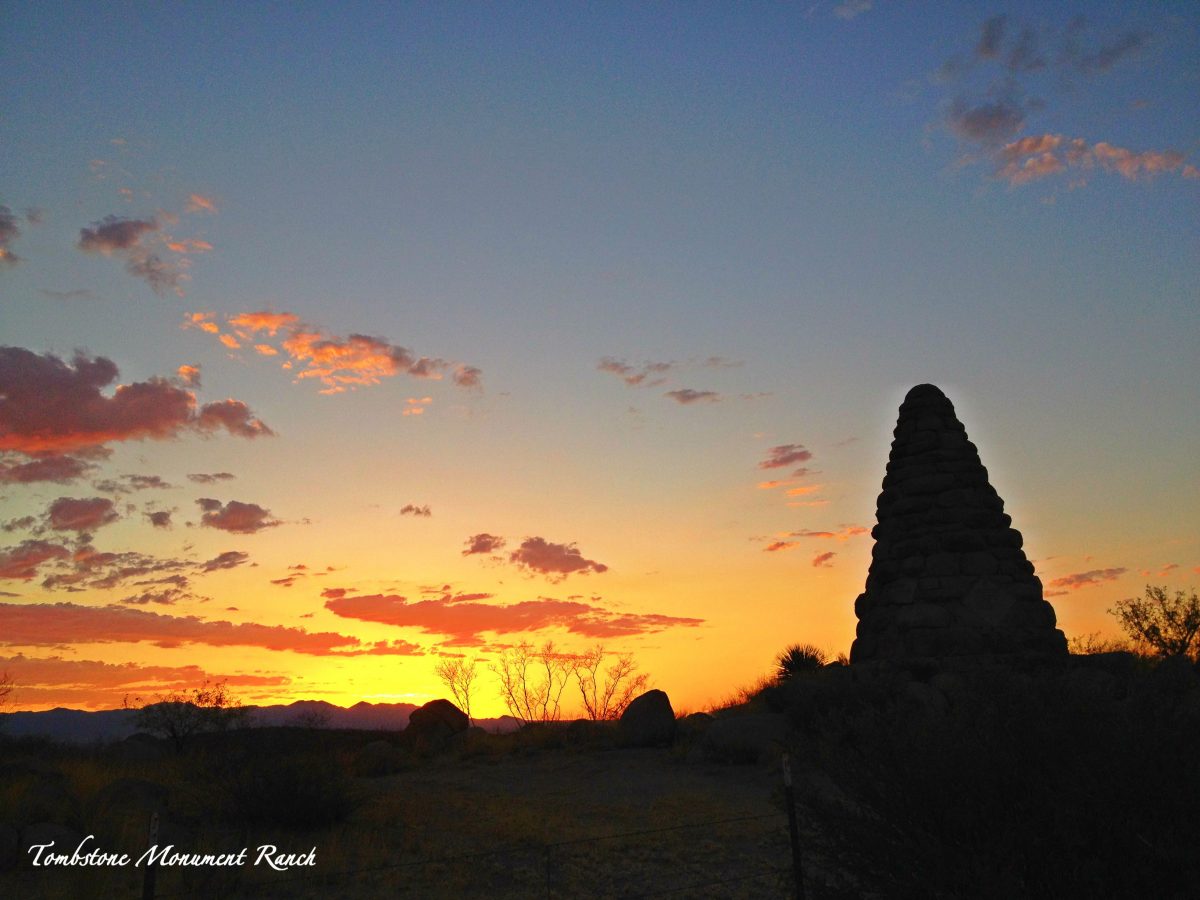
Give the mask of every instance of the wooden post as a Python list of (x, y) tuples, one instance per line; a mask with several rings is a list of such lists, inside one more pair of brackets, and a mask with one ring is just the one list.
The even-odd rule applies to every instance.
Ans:
[[(155, 900), (156, 864), (152, 858), (145, 867), (143, 885), (142, 900)], [(150, 816), (149, 827), (148, 848), (154, 848), (157, 844), (159, 829), (160, 817), (158, 811), (153, 811)]]
[(782, 763), (785, 801), (787, 809), (792, 857), (796, 900), (804, 900), (805, 896), (798, 824), (789, 755), (786, 751), (782, 755)]

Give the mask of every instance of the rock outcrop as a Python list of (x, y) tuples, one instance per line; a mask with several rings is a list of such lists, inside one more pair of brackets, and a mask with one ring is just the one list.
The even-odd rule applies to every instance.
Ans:
[(954, 659), (1009, 657), (1066, 657), (1067, 647), (1052, 607), (1043, 599), (1042, 586), (1023, 551), (1021, 534), (1015, 529), (951, 403), (937, 387), (925, 383), (910, 390), (901, 405), (872, 534), (876, 541), (865, 590), (854, 603), (859, 622), (851, 653), (851, 663), (882, 661), (916, 664)]

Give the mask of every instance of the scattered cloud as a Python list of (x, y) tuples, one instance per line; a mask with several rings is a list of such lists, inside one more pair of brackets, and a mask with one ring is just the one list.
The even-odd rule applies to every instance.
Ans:
[(191, 213), (206, 212), (214, 215), (217, 211), (215, 199), (194, 193), (189, 196), (188, 202), (185, 207), (185, 211)]
[(687, 388), (665, 392), (664, 396), (671, 398), (681, 405), (688, 405), (701, 402), (719, 402), (722, 398), (717, 392), (705, 390), (699, 391)]
[(784, 537), (795, 538), (830, 539), (845, 542), (852, 538), (869, 534), (871, 529), (857, 525), (839, 525), (837, 531), (800, 530), (787, 533)]
[(249, 562), (249, 554), (242, 551), (226, 551), (200, 565), (199, 569), (202, 573), (231, 569)]
[(21, 231), (17, 216), (6, 206), (0, 204), (0, 266), (13, 266), (20, 262), (21, 258), (11, 251), (11, 244), (20, 237)]
[(770, 448), (767, 457), (758, 464), (759, 469), (772, 469), (785, 467), (812, 459), (813, 454), (802, 445), (796, 444), (787, 444)]
[(53, 354), (41, 355), (20, 347), (0, 347), (0, 440), (0, 449), (35, 455), (99, 447), (113, 441), (177, 438), (184, 430), (205, 432), (223, 428), (243, 437), (257, 437), (273, 433), (263, 423), (250, 417), (245, 405), (233, 400), (197, 407), (195, 394), (160, 377), (117, 386), (110, 397), (101, 392), (119, 376), (116, 364), (104, 357), (89, 358), (79, 351), (69, 364)]
[(598, 370), (618, 376), (628, 385), (632, 387), (650, 387), (662, 385), (666, 382), (665, 374), (678, 366), (674, 362), (647, 362), (639, 366), (634, 366), (624, 361), (609, 357), (603, 357), (597, 366)]
[(862, 14), (871, 10), (873, 6), (873, 0), (843, 0), (833, 8), (833, 14), (840, 19), (847, 21), (851, 20)]
[(270, 511), (256, 504), (232, 500), (224, 504), (218, 500), (210, 498), (201, 498), (196, 501), (202, 510), (201, 525), (237, 534), (250, 534), (282, 524), (279, 520), (271, 518)]
[(615, 612), (597, 605), (578, 601), (543, 598), (505, 605), (450, 598), (410, 601), (403, 596), (378, 594), (359, 596), (336, 595), (336, 589), (329, 594), (325, 607), (340, 617), (405, 627), (420, 628), (424, 633), (449, 636), (449, 644), (475, 645), (484, 644), (483, 633), (499, 635), (560, 628), (574, 634), (603, 639), (658, 632), (675, 627), (694, 627), (703, 623), (703, 619), (676, 617), (658, 614), (639, 614)]
[(9, 456), (0, 456), (0, 484), (23, 484), (43, 482), (66, 484), (74, 481), (96, 468), (94, 464), (73, 456), (52, 453), (43, 455), (38, 455), (26, 462), (19, 462), (19, 457)]
[(764, 552), (778, 552), (792, 549), (800, 545), (796, 542), (792, 541), (775, 541), (764, 547)]
[(153, 527), (161, 529), (169, 529), (173, 523), (171, 521), (172, 511), (149, 511), (145, 513), (146, 517)]
[(542, 575), (553, 581), (560, 581), (573, 573), (586, 574), (590, 572), (602, 573), (608, 571), (608, 566), (593, 560), (584, 558), (574, 543), (566, 544), (558, 544), (546, 541), (543, 537), (529, 537), (524, 540), (518, 549), (509, 554), (509, 560), (528, 572)]
[(836, 552), (829, 551), (816, 554), (812, 560), (811, 565), (818, 568), (833, 568), (832, 558), (837, 555)]
[(61, 531), (68, 530), (79, 532), (89, 532), (118, 520), (121, 516), (115, 511), (112, 499), (96, 497), (83, 499), (63, 497), (56, 500), (50, 505), (47, 514), (47, 523), (50, 528)]
[(1064, 589), (1072, 591), (1094, 586), (1107, 582), (1114, 581), (1128, 570), (1123, 567), (1091, 570), (1072, 574), (1053, 579), (1049, 583), (1049, 588)]
[(472, 390), (482, 386), (482, 371), (477, 367), (414, 354), (408, 349), (376, 336), (355, 333), (343, 338), (302, 322), (295, 313), (262, 310), (236, 314), (225, 319), (231, 331), (222, 334), (214, 313), (190, 313), (185, 319), (184, 327), (195, 327), (218, 336), (232, 350), (250, 343), (259, 354), (266, 356), (284, 355), (288, 360), (282, 365), (294, 373), (296, 381), (315, 379), (324, 386), (320, 393), (333, 394), (363, 386), (378, 385), (382, 379), (404, 374), (417, 378), (439, 380), (448, 374), (455, 385)]
[(187, 475), (188, 479), (196, 483), (205, 484), (210, 484), (234, 479), (236, 476), (227, 472), (220, 472), (216, 473), (191, 473)]
[(947, 126), (955, 135), (964, 140), (990, 147), (998, 146), (1021, 130), (1025, 121), (1025, 113), (1012, 99), (1002, 98), (972, 105), (962, 96), (952, 101), (946, 115)]
[(44, 564), (51, 561), (69, 559), (72, 554), (66, 546), (43, 540), (26, 540), (15, 546), (0, 549), (0, 578), (11, 580), (31, 580), (39, 575), (39, 568)]
[(506, 543), (505, 538), (487, 533), (479, 533), (466, 538), (465, 548), (462, 552), (463, 556), (478, 554), (490, 554), (502, 549)]
[(107, 479), (94, 483), (95, 488), (106, 493), (126, 494), (136, 491), (152, 489), (169, 489), (174, 487), (158, 475), (126, 474), (116, 479)]
[(1134, 151), (1102, 142), (1090, 145), (1081, 138), (1067, 138), (1062, 135), (1049, 133), (1029, 136), (1002, 146), (996, 158), (996, 177), (1014, 186), (1028, 184), (1068, 170), (1114, 172), (1131, 181), (1150, 178), (1156, 175), (1178, 171), (1183, 177), (1187, 177), (1184, 154), (1174, 151)]
[(400, 515), (411, 515), (417, 517), (431, 517), (432, 513), (429, 505), (418, 506), (410, 503), (402, 507), (400, 511)]

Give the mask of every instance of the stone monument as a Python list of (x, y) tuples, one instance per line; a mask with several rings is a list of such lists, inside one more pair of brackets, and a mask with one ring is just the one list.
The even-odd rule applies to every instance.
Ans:
[(1022, 549), (1022, 537), (1012, 523), (949, 399), (933, 384), (912, 387), (901, 404), (882, 491), (877, 500), (877, 523), (872, 532), (875, 542), (865, 590), (854, 603), (859, 622), (850, 657), (852, 663), (889, 661), (904, 665), (934, 664), (985, 658), (1066, 658), (1067, 646), (1052, 607), (1043, 598), (1042, 585)]

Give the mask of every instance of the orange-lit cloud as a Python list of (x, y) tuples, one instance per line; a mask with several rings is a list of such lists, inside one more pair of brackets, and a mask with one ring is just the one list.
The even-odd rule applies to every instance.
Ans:
[(19, 347), (0, 347), (0, 430), (0, 449), (32, 455), (98, 447), (109, 442), (139, 439), (171, 440), (185, 430), (212, 431), (222, 427), (243, 438), (270, 435), (271, 431), (237, 401), (226, 401), (197, 408), (194, 394), (161, 378), (117, 386), (110, 398), (100, 392), (118, 377), (117, 366), (109, 359), (77, 354), (69, 364), (51, 354), (40, 355)]
[(855, 537), (870, 533), (865, 526), (851, 525), (841, 525), (837, 531), (826, 531), (802, 530), (790, 532), (782, 536), (790, 538), (802, 538), (831, 539), (843, 542)]
[(210, 675), (196, 665), (178, 666), (157, 666), (132, 663), (117, 664), (94, 660), (71, 660), (60, 657), (34, 658), (18, 655), (10, 657), (0, 657), (0, 670), (11, 672), (23, 691), (36, 687), (86, 687), (95, 690), (119, 688), (133, 689), (139, 686), (149, 686), (157, 690), (167, 690), (189, 688), (208, 680), (218, 679), (232, 686), (245, 685), (282, 685), (291, 682), (287, 677), (248, 674)]
[(1184, 154), (1174, 151), (1134, 151), (1102, 142), (1090, 145), (1081, 138), (1066, 139), (1062, 134), (1047, 134), (1029, 136), (1005, 145), (998, 153), (997, 177), (1017, 187), (1071, 169), (1114, 171), (1129, 180), (1177, 171), (1184, 175)]
[(409, 515), (417, 517), (431, 517), (432, 513), (428, 504), (419, 506), (410, 503), (402, 507), (400, 511), (400, 515)]
[(254, 349), (260, 354), (266, 356), (273, 356), (278, 355), (278, 350), (267, 344), (259, 343), (254, 345)]
[(203, 212), (212, 213), (217, 213), (216, 201), (211, 198), (199, 194), (193, 193), (189, 197), (185, 208), (186, 212), (193, 213)]
[(590, 572), (602, 573), (608, 571), (608, 566), (593, 560), (584, 558), (574, 543), (560, 544), (549, 542), (541, 537), (531, 537), (525, 539), (517, 550), (510, 553), (509, 560), (528, 572), (545, 576), (552, 581), (560, 581), (571, 574), (586, 574)]
[(241, 313), (228, 319), (228, 324), (238, 329), (242, 329), (252, 334), (264, 331), (274, 337), (280, 329), (289, 329), (298, 324), (299, 318), (294, 314), (286, 312), (275, 312), (264, 310), (262, 311)]
[(220, 342), (228, 348), (231, 349), (240, 349), (241, 345), (235, 336), (228, 334), (224, 334), (219, 337)]
[(1098, 585), (1107, 582), (1114, 581), (1127, 571), (1125, 567), (1100, 569), (1071, 574), (1054, 579), (1049, 582), (1049, 587), (1058, 589), (1077, 590)]
[(802, 496), (811, 494), (823, 489), (824, 485), (820, 484), (800, 486), (788, 489), (785, 493), (788, 496)]
[(185, 364), (178, 367), (176, 375), (184, 385), (188, 387), (197, 388), (200, 386), (201, 371), (199, 367)]
[(218, 500), (210, 498), (201, 498), (196, 501), (202, 511), (201, 522), (203, 526), (239, 534), (249, 534), (280, 525), (280, 521), (272, 518), (270, 511), (256, 504), (232, 500), (224, 504)]
[(354, 637), (330, 632), (309, 632), (299, 628), (201, 619), (195, 616), (176, 616), (123, 606), (89, 607), (71, 603), (44, 603), (18, 604), (0, 603), (0, 646), (56, 646), (61, 644), (126, 643), (146, 642), (168, 648), (199, 644), (211, 646), (245, 646), (319, 656), (396, 655), (415, 655), (421, 652), (419, 647), (402, 642), (368, 644)]
[(838, 554), (831, 551), (816, 554), (812, 560), (811, 566), (821, 568), (832, 568), (832, 558)]
[(335, 590), (325, 604), (326, 608), (342, 617), (419, 629), (428, 634), (444, 635), (450, 638), (449, 643), (475, 645), (484, 643), (483, 633), (501, 635), (557, 628), (592, 638), (610, 638), (658, 632), (673, 627), (694, 627), (703, 623), (702, 619), (675, 617), (657, 614), (635, 614), (614, 612), (595, 605), (574, 601), (543, 598), (506, 605), (443, 598), (411, 601), (402, 596), (381, 594), (352, 597), (337, 595)]
[(189, 238), (176, 241), (166, 241), (166, 247), (174, 252), (182, 254), (210, 252), (213, 248), (213, 245), (203, 240)]

